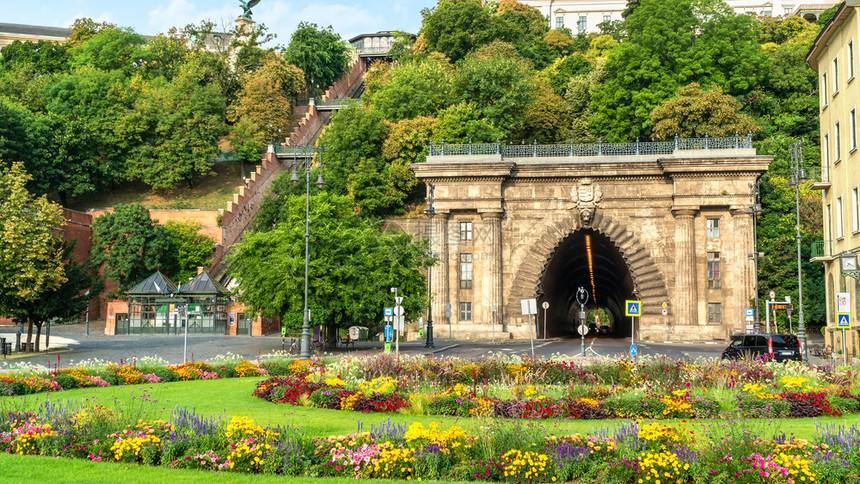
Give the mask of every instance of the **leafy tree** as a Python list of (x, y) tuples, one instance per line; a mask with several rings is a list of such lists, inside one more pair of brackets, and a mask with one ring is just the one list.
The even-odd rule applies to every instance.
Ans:
[(142, 68), (144, 76), (148, 78), (163, 77), (169, 80), (180, 73), (182, 65), (188, 61), (192, 54), (181, 37), (173, 35), (159, 35), (149, 40), (142, 47), (146, 61)]
[(170, 272), (172, 268), (171, 254), (174, 249), (171, 236), (164, 227), (154, 224), (145, 208), (138, 204), (119, 204), (113, 207), (113, 212), (106, 213), (95, 219), (92, 225), (93, 232), (90, 258), (91, 264), (102, 265), (102, 270), (106, 278), (114, 281), (118, 286), (117, 294), (123, 294), (135, 284), (155, 271)]
[(541, 71), (540, 76), (552, 87), (556, 94), (563, 95), (571, 78), (575, 76), (589, 72), (592, 68), (591, 64), (585, 56), (579, 53), (574, 53), (569, 55), (555, 60), (552, 64)]
[(470, 141), (474, 143), (484, 143), (495, 142), (506, 137), (504, 131), (494, 126), (492, 122), (483, 117), (480, 109), (475, 105), (469, 102), (461, 102), (440, 112), (433, 139), (434, 143), (466, 143)]
[(144, 37), (131, 30), (111, 26), (103, 29), (85, 42), (75, 45), (69, 49), (72, 67), (83, 66), (91, 66), (104, 71), (120, 70), (128, 74), (138, 70), (148, 59), (147, 53), (143, 48), (145, 41)]
[(349, 66), (350, 59), (347, 53), (348, 45), (339, 35), (333, 32), (331, 26), (321, 29), (315, 24), (301, 21), (293, 34), (284, 55), (287, 61), (301, 69), (304, 73), (306, 85), (316, 94), (320, 94), (343, 74)]
[(568, 55), (572, 52), (574, 42), (568, 30), (566, 29), (553, 29), (546, 33), (543, 40), (550, 50), (555, 52), (556, 55), (560, 57)]
[(32, 67), (33, 72), (40, 74), (45, 74), (61, 72), (68, 70), (68, 47), (62, 44), (42, 40), (35, 42), (24, 42), (17, 40), (0, 49), (0, 70), (7, 70), (16, 66), (25, 65)]
[(88, 17), (83, 17), (74, 20), (70, 34), (65, 45), (72, 47), (82, 44), (86, 42), (99, 33), (110, 28), (115, 28), (113, 24), (106, 22), (97, 22)]
[(710, 89), (703, 89), (696, 83), (692, 83), (679, 90), (676, 96), (658, 105), (651, 113), (651, 120), (653, 124), (653, 134), (655, 138), (664, 140), (676, 135), (683, 137), (727, 137), (737, 134), (758, 133), (760, 129), (751, 117), (740, 112), (741, 104), (734, 98), (723, 93), (719, 87), (714, 86)]
[(0, 171), (0, 240), (4, 242), (0, 246), (0, 314), (21, 318), (27, 315), (21, 311), (44, 292), (56, 289), (68, 279), (63, 271), (62, 252), (56, 230), (64, 225), (62, 213), (59, 206), (47, 200), (45, 196), (36, 197), (27, 190), (27, 185), (31, 178), (21, 162), (16, 162)]
[(228, 137), (231, 147), (236, 153), (236, 157), (240, 164), (241, 174), (242, 181), (245, 177), (244, 165), (246, 161), (257, 162), (265, 145), (263, 141), (265, 134), (253, 121), (247, 118), (241, 118), (236, 123), (229, 127), (229, 133)]
[(565, 109), (570, 122), (562, 134), (564, 138), (585, 142), (595, 141), (596, 137), (591, 133), (589, 126), (594, 114), (591, 108), (591, 91), (606, 80), (606, 72), (603, 61), (597, 61), (595, 68), (591, 72), (573, 77), (568, 84), (565, 95)]
[(361, 159), (378, 157), (383, 143), (388, 135), (390, 128), (380, 113), (375, 110), (364, 108), (357, 103), (352, 103), (337, 113), (319, 136), (318, 145), (326, 147), (323, 157), (327, 189), (331, 194), (344, 195), (348, 193), (347, 187), (350, 174), (355, 172)]
[(655, 0), (644, 2), (627, 17), (625, 23), (628, 39), (610, 52), (606, 64), (609, 75), (607, 81), (593, 90), (591, 100), (595, 116), (592, 120), (592, 127), (612, 141), (651, 136), (651, 126), (649, 115), (656, 105), (672, 96), (682, 86), (695, 82), (705, 85), (715, 84), (731, 95), (741, 95), (753, 89), (752, 74), (760, 71), (765, 65), (765, 57), (755, 37), (751, 19), (745, 15), (736, 15), (722, 2), (715, 0)]
[[(288, 202), (291, 196), (305, 195), (308, 188), (304, 182), (296, 184), (291, 183), (292, 173), (284, 171), (272, 183), (256, 213), (251, 230), (255, 232), (263, 232), (272, 230), (285, 221), (290, 219), (289, 211), (291, 206)], [(312, 198), (322, 191), (313, 182), (309, 187)], [(306, 180), (306, 172), (300, 168), (295, 172), (300, 180)], [(316, 180), (319, 173), (318, 168), (311, 171), (310, 177), (312, 182)], [(303, 205), (300, 210), (306, 210)], [(327, 184), (324, 188), (329, 188)]]
[(521, 56), (529, 60), (539, 69), (545, 67), (560, 55), (570, 52), (575, 43), (566, 29), (551, 35), (547, 20), (537, 9), (514, 0), (502, 0), (492, 18), (490, 30), (490, 40), (507, 42), (513, 45)]
[(155, 79), (135, 104), (135, 109), (129, 116), (128, 125), (124, 127), (128, 136), (138, 141), (128, 155), (126, 177), (130, 179), (137, 178), (154, 188), (172, 188), (182, 181), (190, 188), (198, 176), (212, 173), (211, 161), (219, 154), (217, 140), (225, 131), (225, 99), (219, 95), (217, 85), (201, 83), (200, 74), (192, 64), (186, 64), (180, 74), (172, 80), (168, 81), (162, 78)]
[(570, 124), (564, 105), (564, 101), (546, 82), (538, 82), (534, 101), (529, 104), (523, 121), (523, 132), (526, 139), (530, 139), (545, 143), (551, 143), (558, 142), (563, 140), (562, 134), (565, 126)]
[(388, 166), (381, 158), (361, 158), (354, 172), (349, 175), (348, 184), (348, 193), (359, 214), (366, 217), (379, 218), (387, 214), (402, 212), (403, 202), (406, 194), (395, 187), (388, 171)]
[[(341, 328), (356, 325), (376, 326), (381, 319), (383, 306), (390, 298), (389, 287), (398, 287), (405, 296), (404, 307), (408, 316), (415, 316), (426, 299), (426, 283), (421, 271), (431, 265), (426, 243), (416, 244), (409, 235), (381, 231), (378, 224), (354, 215), (351, 200), (320, 192), (311, 198), (311, 238), (309, 246), (309, 305), (312, 315), (312, 324), (321, 324), (331, 328)], [(238, 283), (237, 296), (254, 311), (264, 315), (281, 317), (286, 329), (300, 329), (303, 318), (305, 199), (303, 195), (289, 197), (290, 209), (281, 212), (288, 217), (270, 231), (248, 233), (230, 254), (230, 263)]]
[(491, 13), (474, 0), (441, 0), (435, 9), (422, 9), (423, 21), (415, 47), (416, 52), (440, 52), (450, 59), (451, 63), (456, 63), (474, 49), (486, 44), (491, 40), (489, 29), (491, 21)]
[(381, 113), (387, 120), (394, 122), (419, 116), (431, 116), (452, 103), (454, 69), (443, 56), (435, 53), (409, 62), (401, 63), (386, 72), (380, 77), (373, 79), (366, 83), (366, 91), (362, 97), (363, 102), (370, 108)]
[(460, 101), (474, 103), (486, 118), (494, 125), (508, 132), (513, 132), (514, 136), (520, 133), (524, 122), (523, 118), (530, 103), (535, 99), (536, 85), (533, 79), (534, 72), (528, 62), (517, 54), (510, 44), (494, 43), (482, 48), (466, 57), (456, 71), (454, 85)]
[(174, 260), (171, 265), (176, 269), (172, 275), (175, 281), (185, 281), (196, 275), (198, 267), (205, 267), (210, 264), (215, 248), (215, 242), (209, 237), (199, 233), (201, 225), (191, 222), (179, 222), (171, 220), (165, 223), (164, 227), (172, 240), (172, 246), (174, 250), (172, 254)]
[(303, 74), (298, 68), (289, 64), (281, 57), (271, 52), (260, 68), (254, 72), (245, 75), (241, 82), (242, 86), (235, 101), (228, 110), (228, 119), (235, 124), (242, 120), (250, 121), (254, 131), (261, 133), (256, 142), (266, 142), (282, 133), (287, 133), (293, 128), (292, 107), (292, 99), (298, 96), (304, 88)]
[(402, 158), (406, 163), (423, 162), (426, 158), (426, 150), (429, 143), (433, 138), (433, 134), (437, 127), (438, 122), (437, 118), (427, 116), (410, 119), (405, 119), (393, 124), (389, 133), (382, 146), (382, 156), (389, 162)]

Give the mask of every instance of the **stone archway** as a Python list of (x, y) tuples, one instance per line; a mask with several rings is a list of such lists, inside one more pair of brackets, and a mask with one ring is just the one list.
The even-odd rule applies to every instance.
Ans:
[[(601, 211), (597, 211), (589, 227), (583, 227), (578, 211), (570, 213), (565, 219), (545, 227), (542, 232), (525, 251), (521, 257), (524, 262), (514, 277), (506, 310), (507, 314), (515, 314), (519, 309), (519, 300), (531, 298), (540, 298), (545, 291), (542, 285), (545, 272), (553, 256), (568, 237), (579, 230), (589, 229), (607, 238), (615, 247), (626, 265), (632, 280), (632, 295), (642, 300), (644, 312), (656, 315), (660, 313), (662, 303), (670, 300), (665, 279), (658, 266), (649, 255), (647, 251), (625, 227)], [(625, 329), (621, 334), (630, 334)]]

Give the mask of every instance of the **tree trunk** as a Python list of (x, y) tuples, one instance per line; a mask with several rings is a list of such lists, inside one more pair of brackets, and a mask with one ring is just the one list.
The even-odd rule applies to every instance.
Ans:
[(34, 347), (35, 352), (39, 352), (40, 350), (40, 339), (41, 331), (43, 323), (42, 321), (34, 321), (35, 326), (37, 331), (36, 330), (35, 349)]
[(27, 321), (28, 324), (27, 337), (24, 350), (29, 352), (30, 345), (32, 341), (33, 324), (32, 320), (28, 318)]

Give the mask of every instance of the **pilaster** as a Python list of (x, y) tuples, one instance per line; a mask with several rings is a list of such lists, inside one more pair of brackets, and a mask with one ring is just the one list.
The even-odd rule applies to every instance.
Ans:
[(677, 326), (693, 326), (698, 324), (697, 295), (696, 253), (695, 238), (695, 217), (699, 208), (673, 208), (672, 212), (675, 218), (675, 247), (676, 255), (675, 262), (676, 284), (675, 288), (677, 304), (675, 313)]

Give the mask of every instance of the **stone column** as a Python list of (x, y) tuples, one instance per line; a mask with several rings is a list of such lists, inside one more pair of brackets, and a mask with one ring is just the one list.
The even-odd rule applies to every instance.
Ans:
[[(741, 290), (734, 291), (733, 298), (736, 314), (725, 314), (723, 318), (723, 326), (730, 329), (734, 327), (744, 332), (746, 323), (744, 310), (755, 297), (755, 280), (754, 261), (748, 256), (756, 250), (753, 238), (752, 217), (748, 207), (734, 206), (729, 209), (732, 216), (734, 229), (731, 236), (734, 241), (733, 253), (731, 257), (721, 261), (721, 267), (726, 275), (739, 282)], [(729, 268), (733, 268), (733, 271), (725, 272)]]
[(675, 308), (676, 322), (675, 327), (698, 325), (697, 288), (696, 256), (694, 219), (698, 208), (672, 209), (675, 219), (675, 250), (676, 254), (675, 269), (676, 277), (675, 286), (676, 300), (677, 304)]
[(492, 308), (495, 308), (495, 323), (500, 325), (504, 321), (503, 302), (503, 288), (501, 256), (502, 252), (501, 243), (501, 220), (503, 215), (503, 211), (481, 212), (482, 220), (486, 221), (489, 227), (488, 236), (483, 245), (487, 257), (485, 267), (489, 274), (488, 301), (482, 301), (483, 306), (482, 311), (486, 325), (492, 324)]
[(448, 240), (448, 230), (450, 213), (444, 212), (437, 212), (434, 218), (433, 237), (431, 248), (438, 260), (437, 264), (434, 268), (433, 281), (434, 285), (432, 289), (433, 295), (433, 309), (435, 334), (439, 336), (441, 328), (446, 327), (444, 332), (447, 336), (447, 325), (448, 321), (445, 315), (446, 305), (450, 301), (449, 278), (450, 258)]

